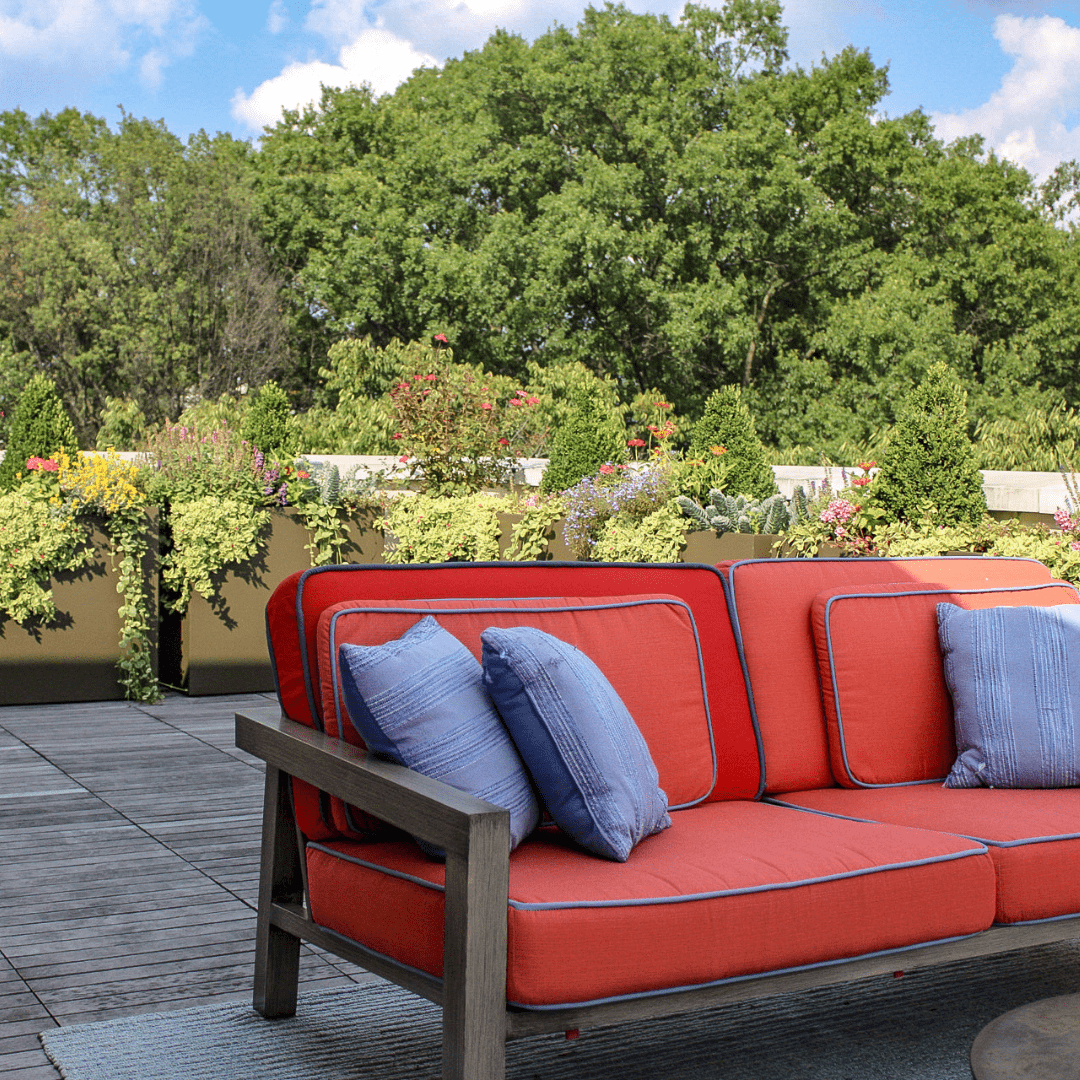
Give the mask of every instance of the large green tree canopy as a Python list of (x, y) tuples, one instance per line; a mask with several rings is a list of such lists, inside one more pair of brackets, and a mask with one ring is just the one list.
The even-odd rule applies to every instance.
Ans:
[(369, 335), (375, 346), (447, 334), (459, 358), (510, 377), (574, 362), (616, 382), (626, 402), (652, 386), (693, 417), (717, 387), (740, 383), (766, 444), (828, 451), (875, 441), (932, 363), (945, 361), (966, 387), (973, 426), (1079, 404), (1080, 302), (1075, 214), (1080, 168), (1067, 164), (1043, 187), (969, 138), (944, 147), (923, 112), (886, 116), (887, 72), (852, 47), (808, 70), (790, 66), (777, 0), (729, 0), (718, 11), (688, 3), (678, 23), (613, 4), (588, 9), (576, 29), (556, 26), (532, 43), (505, 32), (440, 69), (420, 69), (394, 93), (375, 99), (367, 88), (325, 91), (318, 106), (284, 115), (255, 149), (221, 136), (180, 145), (161, 125), (125, 118), (114, 136), (102, 121), (70, 111), (53, 118), (0, 113), (0, 368), (49, 370), (84, 430), (102, 394), (137, 393), (152, 418), (189, 393), (216, 393), (273, 374), (294, 391), (308, 390), (333, 343)]

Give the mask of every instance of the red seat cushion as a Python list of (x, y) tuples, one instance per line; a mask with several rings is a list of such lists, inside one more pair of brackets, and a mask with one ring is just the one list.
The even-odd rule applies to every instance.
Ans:
[[(426, 615), (431, 615), (481, 660), (481, 632), (488, 627), (535, 626), (579, 648), (600, 668), (626, 706), (645, 739), (672, 809), (704, 800), (711, 792), (716, 778), (716, 761), (697, 630), (687, 603), (664, 594), (629, 597), (581, 598), (523, 598), (402, 601), (388, 600), (344, 601), (322, 611), (317, 626), (319, 693), (325, 731), (356, 745), (364, 744), (348, 717), (338, 674), (338, 650), (342, 644), (376, 645), (399, 637)], [(346, 808), (337, 798), (329, 802), (335, 825), (342, 833), (371, 834), (372, 820)]]
[(934, 784), (888, 788), (852, 789), (832, 788), (777, 796), (784, 804), (807, 807), (825, 813), (918, 828), (941, 830), (978, 840), (988, 846), (997, 874), (996, 922), (1009, 923), (1050, 918), (1080, 912), (1080, 789), (952, 789)]
[[(845, 821), (745, 800), (706, 804), (674, 813), (672, 828), (641, 841), (624, 864), (608, 863), (577, 850), (557, 832), (546, 829), (525, 841), (510, 857), (507, 999), (524, 1006), (566, 1004), (706, 983), (749, 974), (808, 965), (977, 932), (989, 927), (994, 911), (994, 870), (983, 845), (943, 834)], [(335, 841), (307, 846), (307, 864), (314, 921), (401, 962), (436, 975), (441, 975), (444, 869), (404, 841), (369, 844)]]
[(1060, 583), (987, 590), (949, 590), (940, 585), (905, 582), (829, 590), (819, 594), (812, 603), (811, 616), (818, 658), (833, 777), (843, 786), (854, 787), (923, 782), (946, 777), (956, 756), (952, 705), (945, 679), (937, 629), (937, 603), (952, 603), (968, 609), (1001, 606), (1045, 606), (1080, 603), (1075, 587)]
[(833, 781), (810, 611), (814, 597), (826, 590), (844, 588), (854, 591), (865, 584), (897, 582), (939, 582), (947, 588), (966, 589), (1039, 584), (1050, 581), (1048, 568), (1031, 559), (968, 557), (896, 559), (768, 559), (734, 563), (726, 568), (730, 603), (751, 692), (751, 703), (764, 750), (766, 792), (781, 792), (831, 786)]

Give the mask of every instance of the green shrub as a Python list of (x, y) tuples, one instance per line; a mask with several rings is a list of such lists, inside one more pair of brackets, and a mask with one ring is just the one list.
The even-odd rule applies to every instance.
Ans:
[(74, 428), (53, 381), (38, 373), (31, 378), (22, 392), (10, 427), (5, 457), (0, 466), (0, 490), (12, 489), (25, 469), (27, 460), (32, 457), (47, 458), (63, 447), (71, 452), (77, 451), (77, 440)]
[(101, 423), (96, 440), (96, 448), (103, 451), (112, 448), (119, 451), (132, 451), (146, 439), (147, 425), (145, 415), (134, 399), (106, 397), (106, 405), (101, 416)]
[(765, 449), (757, 433), (754, 420), (738, 386), (729, 385), (713, 392), (707, 400), (702, 418), (695, 425), (690, 452), (699, 459), (716, 452), (712, 447), (723, 447), (725, 459), (730, 468), (724, 490), (735, 495), (745, 495), (754, 499), (763, 499), (777, 493), (774, 475), (768, 461)]
[(549, 465), (544, 474), (541, 489), (546, 493), (555, 493), (567, 490), (585, 478), (596, 475), (604, 464), (619, 464), (626, 458), (624, 430), (616, 432), (610, 425), (611, 413), (596, 396), (578, 395), (566, 420), (556, 433), (552, 445)]
[(292, 439), (290, 406), (285, 391), (274, 381), (268, 381), (252, 397), (250, 404), (243, 417), (241, 428), (242, 437), (263, 453), (268, 460), (284, 459), (289, 453)]
[(226, 426), (237, 431), (241, 429), (244, 416), (251, 400), (247, 397), (238, 397), (227, 392), (222, 394), (217, 398), (203, 398), (183, 410), (176, 423), (176, 427), (197, 428), (206, 431)]
[(686, 532), (686, 519), (673, 503), (668, 503), (640, 520), (621, 513), (607, 520), (601, 528), (591, 556), (596, 560), (619, 562), (645, 562), (664, 563), (677, 562)]
[(1063, 463), (1080, 459), (1080, 413), (1057, 402), (1048, 409), (1032, 408), (1018, 419), (1003, 417), (982, 421), (976, 427), (975, 451), (978, 467), (989, 470), (1056, 471)]
[(887, 520), (917, 522), (927, 516), (937, 525), (978, 524), (987, 510), (973, 447), (968, 436), (966, 395), (956, 374), (943, 362), (932, 365), (900, 414), (871, 490), (873, 503), (884, 510)]

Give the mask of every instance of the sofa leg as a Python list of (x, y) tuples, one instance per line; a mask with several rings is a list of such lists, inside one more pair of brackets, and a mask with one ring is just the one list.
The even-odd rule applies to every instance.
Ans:
[(508, 853), (509, 848), (506, 821), (500, 828), (490, 819), (475, 823), (470, 836), (469, 859), (447, 854), (443, 1000), (443, 1080), (504, 1080), (505, 1076)]
[(303, 896), (303, 879), (294, 820), (288, 791), (289, 777), (278, 769), (267, 766), (265, 785), (253, 1003), (255, 1010), (267, 1018), (289, 1017), (296, 1013), (299, 971), (300, 939), (271, 923), (273, 903), (299, 903)]

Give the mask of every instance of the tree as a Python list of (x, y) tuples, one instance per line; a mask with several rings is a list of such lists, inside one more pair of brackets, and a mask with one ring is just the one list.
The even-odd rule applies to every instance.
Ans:
[(20, 112), (0, 114), (0, 332), (38, 368), (48, 368), (70, 409), (82, 441), (92, 444), (107, 397), (133, 397), (151, 422), (177, 415), (186, 396), (212, 396), (288, 372), (289, 344), (279, 309), (279, 284), (251, 218), (251, 147), (221, 135), (212, 139), (200, 132), (184, 146), (160, 124), (124, 115), (115, 134), (100, 120), (68, 111), (30, 121)]
[(972, 444), (968, 434), (965, 394), (957, 376), (946, 364), (939, 362), (933, 365), (910, 398), (895, 428), (871, 489), (872, 502), (884, 509), (891, 520), (918, 522), (928, 515), (936, 525), (977, 524), (986, 512), (986, 502)]
[(21, 395), (11, 424), (4, 458), (0, 465), (0, 491), (15, 486), (17, 477), (25, 470), (27, 460), (32, 457), (48, 458), (62, 448), (73, 454), (78, 446), (74, 428), (53, 382), (43, 375), (37, 374), (28, 382)]

